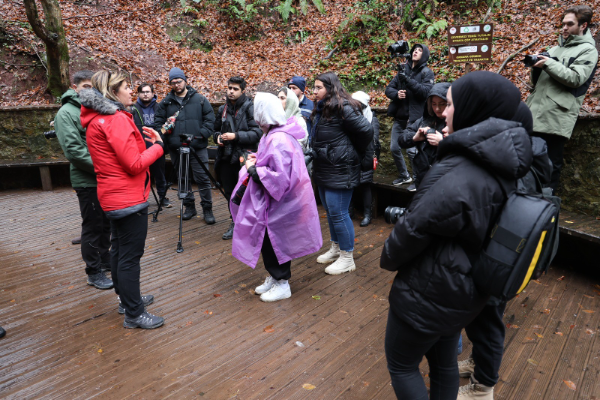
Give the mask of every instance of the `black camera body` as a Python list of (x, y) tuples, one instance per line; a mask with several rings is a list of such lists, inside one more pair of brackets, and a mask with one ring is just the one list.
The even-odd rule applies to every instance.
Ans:
[(193, 135), (185, 134), (181, 134), (179, 135), (180, 141), (182, 146), (190, 146), (191, 142), (193, 139)]
[(409, 52), (410, 52), (410, 48), (408, 42), (404, 40), (400, 40), (388, 46), (388, 53), (389, 51), (391, 57), (394, 58), (401, 57), (405, 58), (409, 58), (411, 56)]
[(48, 140), (52, 139), (57, 138), (56, 132), (55, 130), (51, 130), (49, 131), (43, 132), (44, 137)]
[[(229, 158), (232, 156), (233, 150), (233, 146), (232, 142), (227, 140), (223, 140), (222, 135), (221, 137), (221, 141), (224, 147), (223, 150), (223, 154), (224, 158)], [(223, 123), (223, 127), (226, 133), (227, 132), (232, 132), (232, 128), (230, 125), (229, 121), (224, 121)]]
[(386, 223), (391, 224), (396, 224), (400, 217), (406, 213), (406, 208), (390, 206), (386, 208), (384, 212), (384, 216)]
[(540, 60), (538, 56), (540, 55), (546, 57), (551, 58), (550, 54), (547, 52), (542, 52), (542, 53), (534, 55), (526, 55), (522, 61), (523, 62), (525, 66), (530, 68), (534, 66)]

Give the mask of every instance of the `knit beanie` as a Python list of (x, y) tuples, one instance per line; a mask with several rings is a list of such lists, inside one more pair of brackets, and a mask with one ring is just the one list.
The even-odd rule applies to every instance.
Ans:
[(288, 88), (290, 84), (292, 84), (296, 86), (303, 92), (305, 91), (306, 85), (306, 79), (300, 76), (294, 76), (288, 83)]
[(171, 69), (169, 73), (169, 82), (170, 82), (175, 79), (181, 79), (187, 82), (187, 79), (184, 73), (180, 68), (175, 67)]

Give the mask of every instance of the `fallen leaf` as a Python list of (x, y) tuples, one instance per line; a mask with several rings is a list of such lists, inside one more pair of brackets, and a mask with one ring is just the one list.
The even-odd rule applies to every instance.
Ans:
[(527, 362), (535, 366), (538, 366), (539, 363), (536, 361), (530, 358), (530, 359), (527, 360)]
[(531, 282), (537, 283), (535, 284), (540, 284), (542, 283), (538, 280), (534, 280)]
[(94, 305), (91, 305), (87, 308), (90, 309), (94, 307)]
[(584, 297), (590, 298), (594, 298), (594, 296), (586, 295), (584, 293)]
[(186, 326), (191, 326), (192, 325), (192, 321), (187, 321), (185, 325)]
[(66, 289), (72, 289), (76, 286), (71, 285), (73, 286), (70, 286)]
[(585, 330), (586, 334), (594, 334), (594, 331), (588, 328), (588, 329)]
[(560, 281), (564, 280), (565, 276), (562, 276), (558, 278), (557, 281)]
[(543, 338), (543, 335), (536, 332), (535, 335), (539, 338)]
[(220, 294), (213, 294), (213, 295), (215, 298), (222, 297)]
[(239, 294), (239, 291), (237, 290), (234, 291), (235, 294)]
[(152, 248), (151, 244), (149, 247), (148, 245), (148, 249), (151, 249)]
[(535, 339), (530, 337), (526, 337), (525, 340), (528, 341), (534, 341)]
[(508, 324), (506, 324), (506, 327), (509, 329), (518, 329), (519, 327), (518, 325)]
[(14, 299), (9, 302), (13, 303), (17, 300)]
[(99, 348), (98, 353), (103, 353), (103, 351), (104, 350), (100, 349)]
[(575, 222), (571, 221), (566, 220), (565, 223), (568, 223), (571, 224)]
[(563, 333), (561, 332), (554, 332), (554, 334), (559, 336), (563, 336)]
[(267, 333), (271, 333), (274, 332), (273, 325), (270, 325), (266, 327), (262, 330)]
[(242, 284), (239, 285), (240, 288), (244, 288), (248, 285), (242, 283)]
[(593, 310), (581, 310), (584, 312), (590, 314), (596, 312)]
[(322, 298), (318, 295), (314, 295), (313, 294), (312, 299), (316, 300), (320, 300)]
[(576, 385), (571, 381), (563, 380), (563, 381), (567, 386), (570, 389), (575, 391), (576, 389)]
[(572, 324), (574, 325), (570, 325), (570, 329), (572, 329), (577, 325)]
[(296, 346), (301, 347), (305, 347), (305, 346), (302, 342), (298, 341), (295, 342)]
[(302, 388), (308, 390), (312, 390), (316, 388), (317, 387), (311, 384), (306, 383), (302, 385)]
[(348, 312), (343, 310), (340, 310), (341, 313), (348, 314)]
[(543, 312), (545, 314), (549, 314), (550, 313), (550, 309), (544, 309)]
[(201, 243), (198, 241), (194, 241), (196, 242), (194, 243), (199, 245)]

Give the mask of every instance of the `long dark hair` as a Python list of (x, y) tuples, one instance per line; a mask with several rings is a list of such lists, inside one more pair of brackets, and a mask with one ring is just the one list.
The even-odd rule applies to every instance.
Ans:
[[(362, 108), (362, 104), (356, 100), (352, 98), (350, 94), (345, 90), (336, 74), (332, 72), (327, 72), (317, 76), (314, 80), (318, 80), (323, 83), (327, 93), (323, 100), (324, 102), (324, 107), (322, 113), (322, 118), (327, 119), (334, 117), (338, 117), (343, 118), (343, 107), (346, 102), (356, 111), (360, 113)], [(313, 110), (313, 114), (316, 114), (317, 106)]]

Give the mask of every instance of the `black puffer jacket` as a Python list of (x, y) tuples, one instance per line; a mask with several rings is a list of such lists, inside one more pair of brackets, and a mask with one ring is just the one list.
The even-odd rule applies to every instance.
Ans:
[[(438, 159), (423, 180), (406, 214), (401, 217), (385, 244), (380, 263), (382, 268), (397, 272), (390, 294), (390, 308), (400, 318), (419, 331), (428, 334), (440, 334), (445, 335), (457, 332), (474, 318), (485, 304), (487, 299), (477, 292), (470, 275), (471, 265), (469, 256), (478, 254), (505, 200), (499, 181), (503, 182), (507, 191), (514, 190), (517, 180), (528, 172), (532, 162), (531, 139), (519, 123), (491, 118), (481, 123), (454, 133), (443, 140), (438, 147)], [(491, 175), (492, 170), (498, 178)]]
[(317, 124), (313, 126), (314, 134), (312, 141), (312, 147), (314, 155), (313, 164), (313, 179), (317, 185), (331, 189), (350, 189), (360, 185), (361, 160), (364, 156), (364, 150), (359, 153), (356, 149), (366, 149), (373, 140), (373, 127), (360, 111), (355, 111), (349, 103), (345, 103), (343, 109), (343, 117), (319, 118)]
[(399, 146), (403, 148), (408, 148), (415, 147), (416, 153), (413, 162), (413, 167), (415, 174), (415, 185), (417, 188), (425, 175), (435, 160), (437, 153), (437, 146), (431, 146), (427, 140), (414, 142), (413, 138), (419, 128), (427, 127), (432, 128), (439, 132), (446, 126), (445, 119), (437, 118), (431, 107), (431, 99), (433, 95), (441, 98), (447, 101), (447, 93), (450, 83), (444, 82), (435, 84), (428, 95), (424, 110), (423, 117), (417, 120), (406, 128), (403, 133), (399, 136), (398, 141)]
[[(381, 146), (379, 139), (379, 133), (380, 125), (377, 117), (373, 115), (372, 119), (371, 124), (373, 128), (373, 140), (368, 146), (366, 150), (365, 156), (362, 161), (362, 163), (372, 167), (373, 165), (373, 158), (375, 157), (379, 158)], [(364, 167), (360, 177), (360, 184), (373, 182), (374, 171), (372, 168), (366, 171), (365, 172)]]
[(215, 118), (214, 112), (212, 107), (207, 99), (190, 86), (186, 86), (188, 91), (183, 101), (184, 108), (182, 110), (174, 92), (172, 91), (160, 102), (155, 114), (155, 130), (160, 132), (163, 125), (168, 118), (172, 116), (179, 110), (181, 110), (176, 120), (174, 129), (172, 133), (164, 135), (164, 141), (170, 150), (175, 150), (182, 146), (179, 135), (183, 133), (194, 136), (190, 146), (196, 150), (206, 148), (208, 144), (208, 138), (212, 135), (214, 126)]
[[(232, 147), (232, 156), (226, 160), (223, 160), (224, 147), (219, 145), (216, 161), (218, 162), (222, 160), (232, 164), (239, 163), (239, 157), (244, 149), (256, 152), (258, 144), (263, 133), (254, 119), (253, 101), (243, 94), (233, 105), (228, 99), (227, 104), (220, 107), (214, 125), (213, 141), (218, 144), (217, 138), (220, 134), (230, 132), (236, 133), (236, 139), (233, 140)], [(224, 111), (227, 105), (226, 114)]]
[[(397, 74), (386, 88), (385, 94), (391, 101), (387, 112), (388, 116), (402, 120), (406, 120), (411, 123), (422, 117), (425, 102), (429, 92), (434, 84), (434, 73), (426, 66), (430, 53), (426, 45), (418, 44), (423, 50), (422, 56), (414, 69), (409, 58), (407, 63), (403, 65), (409, 80), (405, 83), (401, 83)], [(398, 90), (407, 90), (405, 99), (398, 99)], [(412, 55), (417, 44), (411, 50)]]

